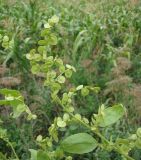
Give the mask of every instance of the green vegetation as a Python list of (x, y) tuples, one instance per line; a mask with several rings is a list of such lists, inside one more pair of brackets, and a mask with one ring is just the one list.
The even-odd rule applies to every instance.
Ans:
[(67, 1), (63, 0), (42, 0), (36, 1), (0, 0), (0, 7), (0, 97), (0, 160), (70, 160), (74, 159), (87, 160), (140, 160), (141, 154), (141, 130), (140, 126), (141, 98), (141, 65), (140, 61), (141, 55), (141, 49), (140, 45), (141, 37), (141, 5), (139, 1), (115, 0), (117, 1), (107, 0), (98, 1), (90, 0)]

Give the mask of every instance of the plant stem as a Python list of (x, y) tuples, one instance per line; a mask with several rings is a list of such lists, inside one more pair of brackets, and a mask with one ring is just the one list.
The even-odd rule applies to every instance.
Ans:
[[(97, 130), (92, 130), (90, 125), (87, 124), (80, 119), (76, 117), (71, 113), (68, 113), (68, 114), (79, 122), (84, 126), (90, 130), (99, 137), (102, 138), (100, 139), (104, 141), (108, 144), (111, 145), (111, 143)], [(126, 160), (134, 160), (134, 159), (127, 155), (121, 152), (117, 146), (113, 146), (113, 150), (114, 150), (119, 153), (121, 154), (126, 158), (128, 159)], [(57, 101), (59, 105), (60, 104), (65, 111), (65, 107), (61, 102), (60, 98), (57, 96), (56, 97), (56, 103)]]
[(17, 160), (20, 160), (18, 156), (15, 151), (15, 150), (12, 145), (11, 142), (10, 143), (7, 139), (6, 141), (11, 148), (13, 152), (13, 153), (15, 156)]
[[(102, 135), (101, 134), (100, 132), (97, 132), (91, 129), (91, 126), (90, 126), (84, 122), (82, 121), (80, 120), (82, 119), (79, 119), (72, 114), (73, 113), (68, 113), (69, 115), (78, 121), (84, 126), (93, 132), (98, 136), (104, 141), (109, 144), (111, 143)], [(65, 107), (61, 102), (60, 98), (57, 96), (56, 99), (59, 104), (63, 107), (64, 110), (65, 108)]]

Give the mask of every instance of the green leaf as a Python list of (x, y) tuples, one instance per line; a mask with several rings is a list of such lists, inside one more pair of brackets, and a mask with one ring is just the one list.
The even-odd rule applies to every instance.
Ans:
[(16, 90), (4, 89), (0, 89), (0, 94), (1, 94), (6, 96), (11, 95), (15, 97), (21, 96), (21, 93), (20, 92)]
[(39, 46), (38, 48), (38, 52), (41, 54), (46, 51), (46, 50), (45, 46)]
[(40, 72), (40, 65), (39, 64), (35, 64), (34, 66), (33, 64), (31, 70), (33, 74), (35, 74), (39, 72)]
[(38, 135), (36, 139), (37, 142), (41, 142), (43, 139), (42, 135)]
[(52, 91), (58, 92), (61, 88), (60, 84), (56, 83), (52, 83), (51, 90), (52, 88)]
[(71, 113), (74, 112), (74, 107), (71, 106), (66, 109), (67, 111), (67, 112)]
[(53, 34), (50, 34), (50, 36), (49, 41), (50, 45), (56, 45), (57, 43), (57, 36), (56, 38), (55, 34), (51, 33)]
[(65, 71), (65, 75), (68, 79), (69, 78), (72, 76), (72, 71), (68, 69)]
[(137, 139), (135, 143), (135, 146), (139, 149), (141, 149), (141, 139)]
[(59, 76), (57, 80), (58, 80), (58, 82), (62, 84), (63, 83), (65, 83), (65, 77), (63, 76)]
[(0, 105), (9, 105), (10, 103), (10, 101), (6, 100), (0, 100)]
[(8, 36), (4, 36), (3, 39), (4, 42), (8, 42), (9, 41), (9, 37)]
[(26, 54), (26, 58), (29, 60), (32, 60), (33, 59), (33, 55), (29, 54)]
[(96, 117), (96, 121), (99, 126), (102, 127), (106, 127), (116, 122), (122, 117), (123, 117), (123, 116), (125, 112), (125, 108), (120, 104), (118, 105), (116, 105), (112, 107), (107, 108), (102, 111), (102, 114), (101, 114)]
[(0, 160), (7, 160), (6, 156), (4, 155), (0, 152)]
[(68, 121), (70, 118), (69, 114), (67, 113), (66, 112), (63, 116), (63, 121)]
[[(63, 73), (65, 72), (65, 67), (64, 66), (59, 64), (60, 66), (59, 65), (59, 70), (62, 74)], [(66, 77), (66, 72), (65, 74)]]
[(76, 89), (77, 90), (81, 90), (83, 87), (83, 85), (79, 85)]
[(2, 128), (0, 128), (0, 138), (4, 139), (2, 138), (6, 137), (7, 133), (7, 130)]
[(34, 150), (35, 149), (30, 149), (29, 151), (31, 152), (31, 156), (30, 160), (50, 160), (50, 158), (48, 156), (47, 152)]
[(18, 118), (25, 110), (26, 112), (26, 105), (21, 103), (22, 104), (18, 104), (18, 105), (13, 107), (13, 118)]
[[(12, 107), (13, 111), (12, 116), (14, 117), (12, 118), (16, 118), (19, 117), (22, 113), (26, 111), (26, 113), (28, 108), (24, 103), (24, 99), (20, 92), (16, 90), (2, 89), (0, 89), (0, 93), (5, 96), (5, 99), (4, 100), (0, 100), (0, 105), (8, 105)], [(35, 118), (35, 115), (31, 115), (33, 114), (30, 112), (30, 109), (28, 115), (32, 116), (32, 118)]]
[(43, 29), (41, 32), (41, 36), (43, 37), (49, 35), (50, 31), (50, 30), (46, 28), (47, 29)]
[(37, 150), (31, 149), (29, 149), (30, 153), (31, 153), (31, 157), (30, 160), (37, 160)]
[(75, 134), (68, 137), (64, 140), (63, 141), (61, 144), (62, 149), (66, 152), (71, 153), (79, 154), (88, 153), (94, 150), (97, 146), (97, 141), (90, 135), (86, 133), (77, 133), (79, 134)]
[(75, 117), (80, 120), (82, 119), (80, 118), (82, 118), (80, 114), (75, 114)]
[(81, 95), (85, 97), (86, 96), (89, 94), (89, 90), (85, 87), (86, 88), (82, 88), (81, 93)]
[(50, 160), (50, 158), (48, 156), (47, 152), (42, 151), (38, 151), (37, 156), (37, 160)]
[(140, 137), (141, 139), (141, 128), (138, 128), (136, 133), (138, 137)]
[(59, 117), (57, 119), (57, 126), (62, 128), (66, 127), (66, 122), (64, 121)]
[(3, 37), (0, 33), (0, 41), (1, 41)]
[(55, 15), (53, 16), (48, 20), (49, 24), (54, 24), (59, 22), (59, 17), (58, 17)]
[(65, 160), (73, 160), (71, 156), (68, 156), (68, 158), (67, 156)]
[(44, 40), (39, 40), (38, 43), (39, 45), (43, 45), (44, 46), (48, 45), (48, 41)]
[(71, 69), (75, 72), (76, 72), (76, 69), (72, 66), (68, 64), (66, 64), (66, 68)]
[(44, 28), (48, 29), (51, 28), (50, 24), (49, 23), (45, 23), (44, 26)]

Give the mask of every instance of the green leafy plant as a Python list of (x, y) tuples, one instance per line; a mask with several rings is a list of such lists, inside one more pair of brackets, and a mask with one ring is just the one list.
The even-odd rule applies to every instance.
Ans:
[[(76, 112), (75, 99), (75, 95), (81, 94), (83, 98), (91, 93), (95, 93), (95, 94), (99, 91), (99, 87), (95, 86), (88, 86), (80, 85), (76, 87), (72, 86), (70, 87), (66, 84), (68, 84), (68, 80), (73, 74), (76, 70), (74, 67), (68, 64), (64, 64), (62, 60), (58, 56), (54, 57), (48, 54), (52, 49), (53, 46), (57, 44), (57, 37), (54, 31), (54, 26), (58, 23), (59, 19), (57, 16), (53, 16), (44, 24), (44, 28), (41, 33), (42, 39), (38, 41), (38, 45), (39, 45), (37, 49), (32, 49), (26, 56), (27, 59), (29, 59), (31, 67), (31, 72), (35, 75), (42, 74), (44, 78), (43, 85), (49, 90), (52, 101), (59, 106), (61, 111), (60, 115), (55, 117), (54, 120), (49, 128), (46, 136), (38, 135), (36, 139), (38, 145), (38, 149), (30, 149), (31, 155), (31, 160), (40, 160), (44, 159), (49, 160), (61, 159), (72, 160), (72, 154), (82, 154), (91, 152), (99, 148), (103, 150), (107, 150), (108, 152), (115, 151), (119, 153), (126, 160), (134, 160), (130, 156), (130, 150), (136, 147), (141, 149), (141, 144), (140, 127), (135, 134), (131, 135), (125, 139), (117, 137), (113, 139), (112, 134), (110, 139), (104, 136), (103, 131), (105, 128), (109, 127), (123, 117), (126, 111), (125, 107), (120, 104), (111, 107), (107, 107), (104, 105), (100, 106), (97, 114), (92, 115), (91, 120), (82, 115)], [(17, 118), (24, 112), (28, 113), (27, 119), (31, 120), (36, 118), (36, 115), (33, 115), (29, 109), (25, 104), (22, 95), (18, 91), (5, 89), (1, 89), (0, 93), (5, 96), (5, 99), (0, 101), (0, 105), (8, 105), (12, 106), (13, 112), (12, 114), (13, 118)], [(3, 129), (0, 130), (1, 138), (5, 141), (10, 145), (12, 149), (16, 159), (19, 159), (11, 143), (7, 140), (6, 131)], [(67, 134), (67, 130), (73, 125), (82, 127), (83, 132), (76, 133), (70, 134), (72, 133)]]
[[(25, 105), (23, 96), (21, 95), (19, 91), (7, 89), (0, 89), (0, 94), (4, 96), (5, 98), (4, 100), (0, 100), (0, 105), (1, 105), (11, 106), (12, 108), (12, 113), (10, 114), (12, 117), (13, 118), (18, 118), (22, 113), (26, 112), (28, 114), (27, 118), (28, 120), (35, 119), (36, 119), (36, 115), (33, 115), (27, 105)], [(5, 140), (3, 141), (7, 142), (8, 146), (10, 146), (16, 159), (19, 160), (18, 155), (17, 155), (15, 150), (11, 142), (9, 141), (7, 133), (7, 130), (0, 126), (0, 139)], [(2, 120), (0, 120), (0, 121), (2, 124)], [(2, 156), (2, 153), (1, 154)]]
[[(104, 105), (100, 106), (98, 113), (93, 115), (91, 121), (81, 115), (75, 112), (74, 102), (74, 98), (80, 91), (83, 96), (87, 96), (91, 92), (96, 92), (100, 89), (97, 87), (85, 86), (81, 85), (77, 87), (73, 87), (69, 88), (64, 86), (67, 80), (66, 79), (71, 77), (73, 72), (77, 72), (73, 66), (67, 64), (65, 65), (61, 59), (57, 57), (47, 56), (47, 52), (50, 50), (52, 45), (56, 45), (57, 41), (57, 37), (52, 32), (54, 25), (58, 23), (58, 17), (54, 16), (50, 19), (49, 19), (47, 24), (45, 24), (45, 29), (40, 33), (43, 39), (38, 42), (39, 46), (37, 50), (35, 49), (31, 50), (29, 54), (28, 53), (26, 57), (30, 60), (31, 68), (32, 73), (37, 75), (41, 73), (44, 75), (44, 86), (47, 86), (50, 91), (51, 97), (54, 102), (62, 107), (62, 116), (56, 117), (53, 122), (49, 129), (49, 136), (44, 138), (40, 134), (37, 138), (41, 150), (36, 151), (31, 150), (32, 160), (35, 155), (35, 152), (38, 158), (38, 152), (42, 151), (43, 154), (46, 155), (47, 159), (62, 159), (64, 156), (67, 159), (71, 159), (71, 157), (66, 157), (64, 152), (79, 154), (87, 153), (93, 150), (98, 147), (111, 151), (113, 150), (121, 154), (124, 159), (133, 160), (129, 155), (130, 150), (135, 147), (137, 147), (137, 142), (141, 140), (136, 134), (126, 139), (122, 139), (117, 137), (115, 141), (112, 140), (112, 134), (110, 140), (106, 139), (102, 133), (102, 129), (111, 125), (117, 122), (126, 113), (125, 108), (121, 104), (106, 108)], [(71, 135), (60, 141), (59, 133), (61, 129), (66, 129), (75, 122), (85, 128), (84, 132)], [(56, 148), (53, 144), (59, 142), (59, 144)], [(100, 141), (97, 139), (100, 138)]]

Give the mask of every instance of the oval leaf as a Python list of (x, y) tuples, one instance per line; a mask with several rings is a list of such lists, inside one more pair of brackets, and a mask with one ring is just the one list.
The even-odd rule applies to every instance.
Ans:
[(31, 153), (31, 157), (30, 160), (37, 160), (37, 150), (31, 149), (29, 149), (30, 153)]
[(116, 105), (112, 107), (107, 108), (104, 110), (102, 115), (98, 115), (98, 118), (97, 116), (96, 121), (100, 127), (106, 127), (116, 122), (123, 116), (125, 112), (125, 108), (120, 104), (121, 105)]
[(66, 152), (70, 153), (81, 154), (90, 152), (94, 150), (97, 146), (97, 141), (90, 135), (86, 133), (77, 133), (79, 134), (75, 134), (68, 137), (64, 140), (63, 141), (61, 144), (62, 149)]

